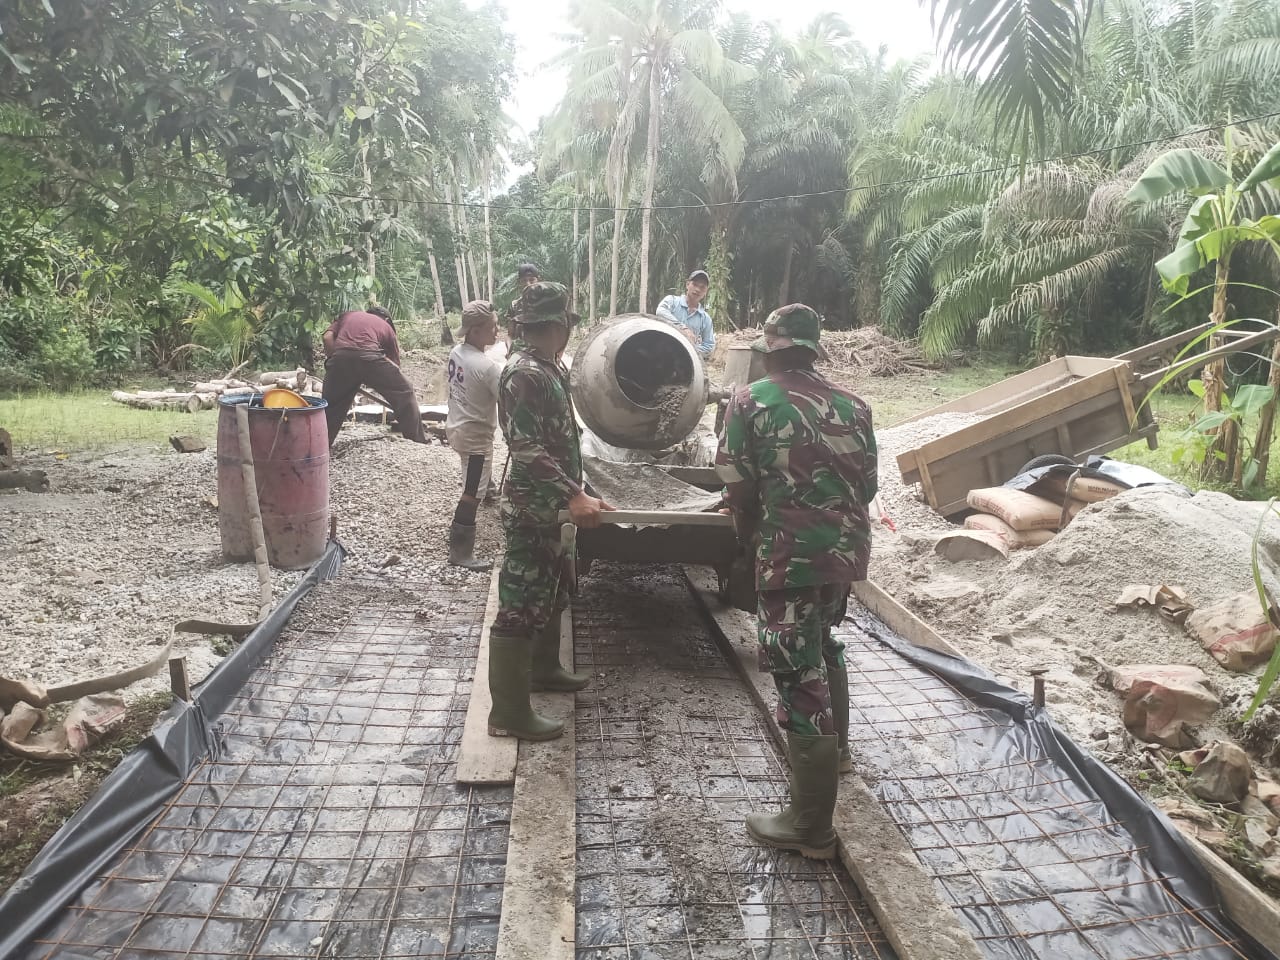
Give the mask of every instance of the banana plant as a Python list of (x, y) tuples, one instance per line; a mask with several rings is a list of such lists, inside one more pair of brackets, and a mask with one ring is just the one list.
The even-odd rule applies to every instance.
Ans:
[[(1133, 203), (1154, 203), (1179, 195), (1193, 198), (1173, 251), (1154, 265), (1166, 289), (1184, 299), (1191, 295), (1189, 291), (1191, 277), (1211, 264), (1215, 266), (1211, 321), (1216, 327), (1225, 323), (1232, 253), (1243, 243), (1265, 242), (1280, 259), (1280, 216), (1266, 215), (1254, 220), (1244, 216), (1242, 208), (1249, 195), (1268, 182), (1280, 178), (1280, 142), (1270, 148), (1243, 180), (1236, 184), (1231, 172), (1234, 154), (1231, 126), (1224, 132), (1225, 166), (1192, 149), (1180, 148), (1166, 152), (1152, 162), (1125, 196)], [(1212, 413), (1221, 410), (1226, 362), (1220, 360), (1210, 364), (1205, 373), (1205, 408)], [(1227, 454), (1213, 462), (1224, 467), (1235, 462), (1239, 436), (1234, 422), (1227, 421), (1209, 455)]]
[(1273, 146), (1238, 185), (1230, 173), (1233, 154), (1231, 128), (1227, 128), (1224, 141), (1227, 161), (1225, 166), (1191, 149), (1181, 148), (1169, 151), (1154, 160), (1126, 195), (1131, 202), (1152, 203), (1180, 193), (1194, 198), (1173, 251), (1155, 264), (1166, 290), (1181, 296), (1187, 295), (1191, 276), (1210, 264), (1216, 264), (1213, 322), (1220, 323), (1225, 319), (1226, 289), (1232, 252), (1243, 242), (1265, 241), (1280, 258), (1280, 217), (1268, 214), (1255, 221), (1242, 216), (1240, 209), (1244, 199), (1261, 185), (1280, 177), (1280, 142)]

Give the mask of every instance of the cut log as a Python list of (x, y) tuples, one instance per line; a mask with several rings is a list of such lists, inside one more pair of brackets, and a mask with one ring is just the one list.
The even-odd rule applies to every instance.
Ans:
[(7, 430), (0, 428), (0, 468), (9, 468), (13, 467), (15, 462), (13, 445), (11, 436)]
[(259, 385), (277, 386), (289, 389), (298, 390), (306, 386), (310, 374), (303, 368), (298, 368), (292, 371), (265, 372), (259, 375), (258, 380)]
[(214, 380), (212, 381), (195, 383), (191, 388), (191, 392), (200, 393), (212, 393), (223, 395), (255, 392), (258, 388), (253, 384), (238, 380)]
[(111, 397), (113, 401), (139, 409), (178, 410), (194, 413), (202, 409), (212, 409), (217, 401), (216, 393), (186, 393), (151, 391), (143, 391), (133, 394), (122, 391), (113, 391)]
[(26, 469), (15, 469), (11, 470), (0, 470), (0, 489), (25, 489), (32, 493), (46, 492), (49, 488), (47, 476), (44, 470)]

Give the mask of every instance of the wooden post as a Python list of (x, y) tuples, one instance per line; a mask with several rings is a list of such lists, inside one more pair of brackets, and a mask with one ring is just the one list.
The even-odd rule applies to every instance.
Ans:
[(252, 452), (247, 403), (236, 404), (237, 423), (240, 447), (242, 474), (254, 548), (255, 561), (259, 583), (260, 598), (259, 619), (264, 618), (270, 611), (272, 604), (272, 590), (269, 564), (261, 516)]
[(171, 688), (174, 697), (185, 702), (190, 702), (192, 698), (191, 689), (185, 661), (185, 657), (175, 657), (168, 660)]

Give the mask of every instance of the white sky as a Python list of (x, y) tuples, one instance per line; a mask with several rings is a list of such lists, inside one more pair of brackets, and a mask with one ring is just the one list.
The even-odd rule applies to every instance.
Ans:
[[(840, 14), (852, 29), (855, 37), (872, 51), (885, 44), (892, 59), (933, 53), (935, 48), (927, 11), (915, 0), (726, 0), (725, 9), (749, 13), (759, 20), (775, 20), (788, 32), (800, 31), (819, 14), (830, 10)], [(565, 79), (561, 71), (543, 68), (565, 46), (559, 37), (571, 30), (567, 21), (568, 0), (502, 0), (508, 29), (517, 37), (517, 78), (506, 110), (517, 126), (516, 135), (532, 133), (543, 115), (552, 111), (564, 92)], [(477, 8), (484, 0), (467, 0)]]

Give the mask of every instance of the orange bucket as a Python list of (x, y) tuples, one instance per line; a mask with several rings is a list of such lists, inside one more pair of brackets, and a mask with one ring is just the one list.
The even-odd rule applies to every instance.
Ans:
[(273, 388), (265, 391), (263, 395), (263, 407), (277, 409), (289, 409), (306, 408), (308, 404), (307, 400), (295, 391), (284, 388)]

